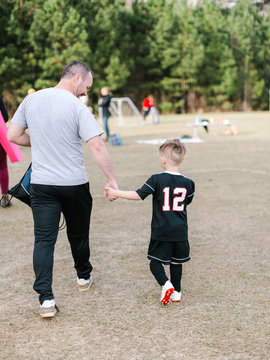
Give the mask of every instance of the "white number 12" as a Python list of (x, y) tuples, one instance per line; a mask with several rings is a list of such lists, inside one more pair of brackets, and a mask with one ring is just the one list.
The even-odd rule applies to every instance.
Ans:
[[(180, 205), (178, 204), (185, 200), (187, 192), (187, 189), (185, 188), (176, 187), (175, 189), (174, 187), (173, 194), (176, 195), (181, 195), (179, 196), (174, 197), (173, 202), (173, 206), (172, 210), (175, 211), (182, 212), (184, 209), (184, 204)], [(164, 196), (164, 203), (162, 209), (164, 211), (170, 211), (170, 202), (169, 204), (170, 196), (170, 189), (169, 187), (165, 187), (163, 190)]]

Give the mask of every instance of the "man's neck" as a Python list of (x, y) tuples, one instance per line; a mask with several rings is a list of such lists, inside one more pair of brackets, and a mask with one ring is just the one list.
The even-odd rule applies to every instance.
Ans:
[(58, 84), (55, 87), (55, 88), (62, 89), (69, 91), (74, 95), (73, 89), (70, 83), (64, 80), (60, 80)]

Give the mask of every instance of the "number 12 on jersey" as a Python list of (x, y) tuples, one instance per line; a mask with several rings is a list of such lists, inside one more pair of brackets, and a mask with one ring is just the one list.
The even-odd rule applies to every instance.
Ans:
[[(179, 203), (181, 203), (185, 200), (187, 192), (187, 189), (185, 188), (176, 187), (175, 189), (174, 187), (173, 194), (175, 195), (179, 195), (181, 196), (176, 196), (173, 198), (173, 202), (172, 211), (176, 211), (180, 212), (184, 211), (184, 204), (179, 205)], [(166, 187), (163, 189), (164, 197), (164, 202), (162, 208), (163, 211), (170, 211), (170, 187)]]

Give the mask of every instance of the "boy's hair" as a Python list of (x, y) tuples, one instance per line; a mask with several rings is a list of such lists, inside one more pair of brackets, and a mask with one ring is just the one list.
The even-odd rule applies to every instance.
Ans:
[(167, 159), (171, 161), (174, 166), (178, 165), (182, 162), (184, 157), (186, 153), (186, 149), (185, 145), (181, 142), (179, 138), (175, 138), (177, 139), (169, 139), (164, 142), (159, 148), (159, 151), (160, 155), (164, 155)]

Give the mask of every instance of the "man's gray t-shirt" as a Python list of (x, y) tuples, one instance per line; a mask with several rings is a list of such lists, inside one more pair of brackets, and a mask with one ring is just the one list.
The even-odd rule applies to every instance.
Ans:
[(83, 164), (83, 157), (81, 140), (86, 142), (90, 139), (103, 133), (95, 118), (90, 112), (88, 108), (75, 96), (70, 91), (56, 88), (48, 88), (37, 92), (27, 96), (23, 101), (12, 118), (12, 122), (29, 130), (32, 152), (32, 166), (31, 183), (36, 184), (68, 186), (84, 184), (88, 181), (85, 168)]

